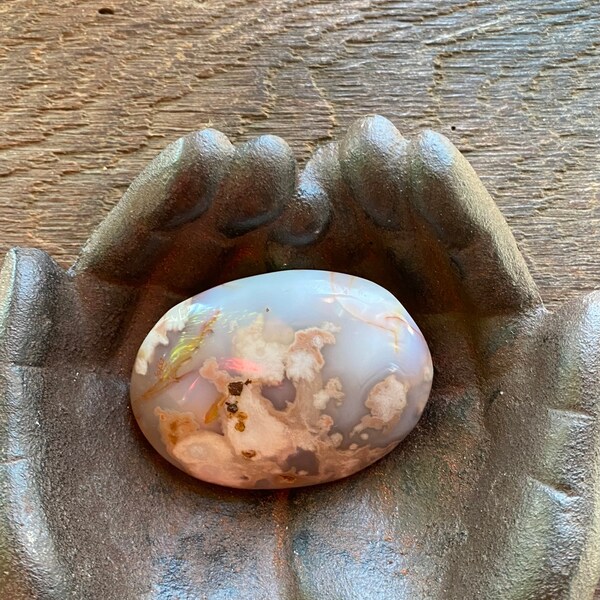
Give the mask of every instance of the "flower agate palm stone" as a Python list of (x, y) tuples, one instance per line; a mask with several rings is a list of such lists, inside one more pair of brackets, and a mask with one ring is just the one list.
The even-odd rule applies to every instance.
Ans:
[(137, 354), (131, 381), (131, 397), (134, 414), (147, 439), (167, 460), (199, 480), (239, 488), (285, 488), (323, 483), (349, 476), (389, 453), (416, 426), (429, 396), (433, 373), (431, 355), (419, 328), (397, 299), (379, 285), (358, 277), (325, 271), (297, 270), (265, 274), (226, 283), (192, 297), (169, 310), (152, 329)]

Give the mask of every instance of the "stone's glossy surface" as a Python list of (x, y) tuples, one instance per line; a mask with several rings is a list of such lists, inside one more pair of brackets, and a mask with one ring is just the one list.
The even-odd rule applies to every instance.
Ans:
[(160, 319), (142, 344), (135, 363), (131, 383), (132, 406), (139, 425), (150, 442), (165, 458), (191, 475), (205, 481), (238, 488), (282, 488), (316, 484), (349, 476), (387, 454), (417, 424), (430, 392), (433, 370), (429, 349), (416, 324), (394, 296), (376, 284), (358, 277), (323, 271), (298, 270), (271, 273), (234, 281), (204, 292), (175, 306)]

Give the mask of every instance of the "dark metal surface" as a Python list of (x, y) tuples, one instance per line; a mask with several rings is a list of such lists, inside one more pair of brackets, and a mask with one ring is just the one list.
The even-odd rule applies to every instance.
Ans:
[[(263, 137), (234, 148), (222, 134), (207, 129), (172, 144), (147, 167), (86, 245), (73, 269), (65, 273), (42, 251), (17, 249), (8, 254), (2, 273), (1, 400), (0, 597), (15, 599), (94, 598), (227, 599), (583, 599), (592, 597), (600, 566), (598, 452), (600, 296), (596, 294), (570, 303), (553, 315), (546, 311), (506, 223), (467, 162), (445, 138), (429, 131), (408, 142), (381, 116), (356, 122), (342, 141), (320, 148), (299, 175), (290, 148), (279, 138)], [(432, 399), (419, 426), (396, 451), (366, 471), (337, 483), (286, 492), (239, 492), (200, 483), (168, 465), (147, 444), (132, 421), (127, 394), (129, 374), (138, 345), (159, 316), (178, 300), (221, 282), (274, 269), (310, 267), (350, 272), (376, 281), (394, 292), (415, 318), (430, 344), (436, 369)]]

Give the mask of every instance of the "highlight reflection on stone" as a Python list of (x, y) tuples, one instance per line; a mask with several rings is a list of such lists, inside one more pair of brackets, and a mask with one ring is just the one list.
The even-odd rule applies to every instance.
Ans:
[(141, 345), (131, 379), (131, 403), (139, 426), (154, 447), (169, 461), (198, 479), (237, 488), (284, 488), (315, 484), (346, 477), (369, 465), (392, 450), (418, 422), (430, 392), (433, 371), (429, 349), (415, 322), (394, 296), (376, 284), (358, 277), (323, 271), (297, 270), (271, 273), (234, 281), (204, 292), (175, 306), (162, 317)]

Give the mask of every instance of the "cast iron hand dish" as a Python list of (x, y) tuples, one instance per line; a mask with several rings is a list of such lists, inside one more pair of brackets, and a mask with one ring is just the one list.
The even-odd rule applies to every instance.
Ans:
[[(192, 134), (170, 146), (146, 168), (86, 245), (74, 267), (65, 273), (42, 251), (17, 249), (9, 252), (2, 273), (1, 428), (0, 596), (14, 600), (29, 599), (313, 599), (591, 599), (599, 572), (599, 377), (600, 297), (596, 294), (568, 304), (555, 314), (547, 313), (505, 221), (468, 163), (443, 136), (428, 131), (409, 142), (383, 117), (370, 117), (354, 124), (344, 139), (318, 150), (299, 175), (289, 147), (279, 138), (265, 136), (236, 147), (212, 129)], [(286, 491), (236, 491), (198, 482), (170, 465), (149, 446), (135, 424), (129, 408), (128, 383), (136, 351), (153, 324), (173, 304), (220, 283), (270, 270), (309, 268), (353, 273), (383, 285), (403, 302), (429, 341), (436, 372), (431, 398), (420, 424), (396, 450), (367, 470), (332, 484)]]

